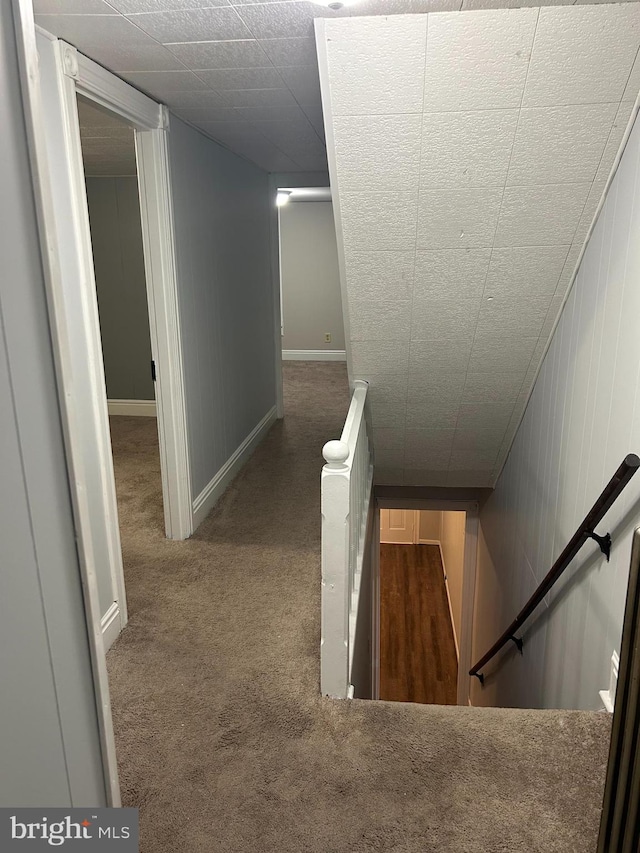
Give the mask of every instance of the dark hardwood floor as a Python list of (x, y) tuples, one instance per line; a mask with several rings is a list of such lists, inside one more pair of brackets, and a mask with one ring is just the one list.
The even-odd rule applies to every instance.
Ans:
[(439, 547), (435, 545), (408, 545), (382, 544), (380, 564), (380, 699), (431, 704), (456, 704), (457, 661)]

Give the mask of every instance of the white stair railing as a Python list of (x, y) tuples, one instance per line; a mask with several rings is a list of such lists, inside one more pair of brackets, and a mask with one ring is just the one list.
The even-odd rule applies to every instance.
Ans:
[(321, 693), (338, 699), (352, 696), (352, 668), (356, 637), (360, 584), (363, 572), (363, 562), (368, 551), (366, 539), (370, 512), (373, 477), (373, 458), (367, 399), (368, 382), (356, 380), (349, 410), (340, 440), (329, 441), (322, 450), (326, 463), (322, 469), (321, 490), (322, 526), (322, 629), (321, 652)]

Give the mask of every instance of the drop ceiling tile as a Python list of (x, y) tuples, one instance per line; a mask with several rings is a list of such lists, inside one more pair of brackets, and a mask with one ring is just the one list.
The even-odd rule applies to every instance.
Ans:
[(200, 121), (198, 126), (209, 135), (224, 144), (233, 146), (236, 141), (255, 141), (259, 139), (264, 140), (255, 128), (247, 122), (237, 121), (218, 121), (204, 122)]
[[(349, 79), (349, 85), (333, 86), (331, 93), (332, 115), (386, 115), (402, 113), (422, 113), (423, 73), (416, 70), (424, 68), (426, 44), (427, 16), (381, 17), (340, 21), (339, 38), (331, 39), (331, 22), (327, 22), (325, 33), (330, 82)], [(376, 57), (375, 63), (371, 62), (372, 55)]]
[[(403, 456), (405, 439), (405, 430), (396, 428), (381, 428), (373, 427), (373, 441), (376, 457), (382, 451), (400, 451), (401, 456)], [(395, 463), (388, 462), (388, 465), (393, 466)]]
[(296, 106), (296, 102), (293, 96), (288, 89), (280, 88), (275, 88), (271, 89), (251, 89), (223, 90), (220, 94), (223, 104), (230, 107), (237, 108), (264, 108), (288, 106)]
[(466, 403), (460, 404), (459, 415), (455, 432), (461, 436), (473, 434), (482, 430), (500, 432), (506, 430), (515, 405), (515, 401), (502, 401), (498, 402)]
[(527, 370), (538, 341), (538, 336), (523, 336), (511, 337), (491, 332), (476, 336), (473, 342), (469, 362), (469, 370), (473, 372), (510, 372), (521, 373)]
[(463, 298), (478, 297), (482, 295), (491, 256), (491, 248), (479, 249), (447, 249), (432, 251), (416, 251), (414, 292), (417, 298), (426, 298), (430, 295), (455, 295)]
[[(492, 455), (494, 461), (501, 446), (504, 435), (504, 430), (483, 430), (475, 429), (458, 431), (456, 428), (452, 449), (452, 460), (455, 455), (461, 455), (475, 451), (487, 455)], [(471, 466), (467, 463), (462, 465), (457, 465), (456, 467), (467, 468)]]
[(491, 334), (513, 336), (521, 335), (529, 337), (539, 335), (552, 297), (549, 293), (547, 296), (530, 297), (526, 298), (510, 295), (501, 295), (490, 298), (484, 300), (478, 316), (477, 327), (477, 336), (484, 337)]
[(314, 36), (313, 20), (317, 17), (342, 17), (348, 14), (348, 10), (344, 9), (337, 11), (309, 2), (297, 2), (291, 0), (287, 2), (276, 2), (261, 4), (237, 6), (236, 10), (252, 33), (257, 39), (270, 39), (304, 37), (310, 38)]
[(196, 91), (207, 92), (209, 86), (191, 71), (175, 71), (143, 72), (130, 72), (125, 75), (127, 81), (133, 85), (154, 97), (163, 100), (166, 96), (177, 92)]
[(420, 250), (449, 248), (488, 247), (492, 245), (502, 197), (502, 189), (494, 188), (485, 189), (461, 189), (421, 191), (419, 200), (417, 246)]
[(463, 390), (465, 386), (466, 370), (455, 372), (451, 369), (446, 371), (426, 370), (418, 373), (412, 372), (410, 376), (409, 386), (412, 398), (428, 406), (445, 400), (458, 403), (461, 399)]
[[(504, 9), (539, 6), (543, 4), (548, 6), (561, 5), (573, 5), (577, 0), (463, 0), (462, 11), (471, 11), (481, 9)], [(596, 2), (608, 2), (608, 0), (596, 0)], [(581, 2), (587, 2), (587, 0), (581, 0)]]
[(281, 67), (278, 69), (284, 81), (299, 103), (321, 103), (320, 88), (320, 82), (317, 68), (313, 66), (294, 66), (290, 67)]
[(417, 115), (357, 117), (338, 116), (333, 119), (334, 141), (337, 162), (338, 180), (341, 193), (357, 191), (361, 187), (375, 187), (379, 190), (412, 190), (417, 186), (420, 164), (421, 117)]
[(616, 5), (580, 5), (573, 8), (565, 7), (541, 8), (522, 106), (526, 107), (594, 103), (610, 103), (621, 100), (637, 53), (640, 36), (640, 7), (636, 2)]
[(306, 66), (317, 67), (317, 52), (314, 38), (280, 38), (276, 39), (263, 39), (259, 43), (274, 66), (280, 67), (289, 66)]
[(368, 374), (375, 373), (407, 374), (409, 361), (409, 341), (389, 341), (384, 339), (376, 341), (354, 341), (351, 346), (351, 367), (352, 375), (356, 378), (362, 373)]
[(444, 430), (425, 428), (423, 429), (407, 429), (406, 436), (405, 465), (406, 469), (418, 468), (440, 470), (448, 467), (448, 459), (453, 444), (454, 430), (450, 429)]
[(176, 43), (231, 40), (252, 38), (252, 35), (233, 7), (223, 7), (144, 13), (130, 16), (130, 20), (153, 38), (163, 44)]
[(239, 117), (245, 120), (253, 122), (263, 122), (267, 123), (276, 122), (285, 122), (303, 124), (306, 122), (306, 118), (302, 110), (299, 106), (285, 105), (283, 106), (244, 108), (238, 109)]
[(112, 44), (121, 46), (136, 44), (147, 45), (152, 43), (148, 36), (129, 21), (120, 15), (96, 15), (61, 14), (57, 15), (36, 15), (36, 23), (48, 31), (76, 46), (79, 50), (91, 54), (94, 49), (99, 49)]
[(493, 487), (495, 483), (494, 476), (492, 472), (473, 470), (449, 471), (447, 478), (446, 485), (450, 487), (484, 488)]
[(434, 486), (443, 487), (448, 485), (449, 472), (440, 470), (422, 469), (415, 469), (410, 471), (405, 471), (404, 478), (404, 484), (409, 485)]
[(499, 447), (495, 450), (480, 450), (476, 449), (467, 451), (463, 450), (452, 449), (449, 464), (449, 468), (450, 472), (466, 472), (471, 470), (488, 474), (493, 470), (498, 453)]
[(197, 125), (201, 122), (221, 122), (223, 121), (236, 122), (244, 118), (239, 114), (241, 111), (225, 107), (191, 108), (193, 107), (173, 107), (172, 112), (178, 117)]
[(233, 142), (232, 148), (235, 153), (248, 159), (267, 171), (286, 171), (291, 170), (295, 171), (295, 166), (289, 157), (268, 141), (263, 139), (248, 139), (244, 140), (237, 140)]
[(36, 15), (80, 14), (87, 15), (113, 15), (117, 14), (116, 7), (118, 3), (114, 2), (109, 4), (103, 0), (33, 0), (33, 10)]
[(208, 86), (216, 91), (231, 90), (245, 90), (284, 88), (284, 82), (277, 70), (271, 67), (263, 68), (241, 68), (210, 70), (198, 70), (198, 77)]
[[(403, 468), (404, 464), (404, 446), (394, 447), (379, 446), (375, 433), (383, 430), (374, 430), (373, 442), (375, 457), (375, 465), (376, 469), (380, 466), (384, 470), (399, 470)], [(389, 431), (394, 432), (394, 430)]]
[(461, 397), (463, 403), (476, 403), (488, 401), (508, 401), (517, 399), (521, 389), (525, 374), (524, 370), (520, 372), (499, 373), (495, 372), (469, 372), (466, 377), (465, 387)]
[(623, 101), (619, 106), (616, 116), (607, 141), (603, 155), (599, 165), (595, 179), (597, 181), (601, 180), (606, 181), (610, 174), (614, 162), (617, 155), (634, 106), (634, 101)]
[(376, 485), (402, 485), (404, 482), (404, 472), (403, 468), (386, 468), (376, 463), (374, 471), (374, 481)]
[(410, 14), (418, 14), (428, 12), (452, 11), (460, 8), (461, 0), (360, 0), (348, 9), (351, 17), (375, 15)]
[[(358, 377), (369, 382), (368, 397), (370, 403), (374, 409), (380, 405), (391, 408), (395, 412), (401, 413), (403, 420), (407, 400), (408, 378), (406, 374), (391, 375), (372, 373)], [(380, 427), (383, 425), (374, 419), (376, 426)]]
[(350, 297), (349, 302), (349, 321), (351, 340), (356, 341), (376, 340), (381, 339), (403, 341), (409, 341), (411, 311), (409, 303), (394, 299), (380, 300), (374, 303), (368, 301)]
[(163, 100), (171, 107), (184, 110), (188, 109), (209, 110), (220, 107), (225, 108), (229, 106), (225, 98), (221, 95), (211, 90), (204, 91), (183, 91), (167, 92)]
[(473, 337), (466, 337), (456, 336), (448, 340), (411, 341), (409, 368), (412, 379), (422, 376), (460, 374), (466, 372), (469, 363), (473, 342)]
[(295, 159), (299, 157), (311, 156), (325, 158), (325, 148), (315, 131), (304, 116), (300, 121), (292, 122), (256, 122), (256, 127), (262, 134), (276, 145)]
[(411, 341), (423, 340), (427, 341), (446, 340), (456, 340), (473, 338), (481, 303), (479, 299), (463, 299), (456, 296), (444, 297), (431, 295), (425, 298), (414, 297), (411, 318)]
[(324, 120), (322, 108), (320, 105), (313, 105), (303, 104), (301, 108), (308, 119), (321, 139), (325, 142), (325, 135)]
[(200, 8), (204, 8), (230, 5), (229, 0), (109, 0), (112, 6), (122, 13), (126, 15), (138, 13), (145, 13), (169, 11), (192, 10), (196, 10)]
[(632, 69), (623, 94), (622, 101), (628, 101), (635, 102), (636, 99), (640, 90), (640, 51), (636, 56)]
[(574, 235), (574, 243), (583, 244), (596, 213), (597, 208), (602, 197), (606, 185), (606, 181), (595, 181), (592, 185), (584, 207), (578, 226)]
[[(441, 400), (438, 404), (432, 403), (427, 410), (423, 401), (416, 401), (410, 393), (407, 399), (405, 420), (407, 429), (423, 429), (426, 425), (435, 430), (445, 430), (454, 431), (458, 417), (459, 405), (456, 401)], [(447, 459), (443, 459), (440, 464), (447, 465)]]
[(565, 263), (570, 246), (541, 246), (502, 248), (494, 248), (492, 252), (484, 292), (485, 296), (511, 296), (517, 299), (550, 295), (554, 293)]
[(406, 399), (400, 403), (396, 401), (385, 402), (379, 401), (371, 401), (370, 405), (372, 421), (377, 427), (381, 428), (385, 427), (404, 428), (406, 416)]
[(167, 49), (186, 66), (194, 70), (249, 68), (261, 68), (269, 66), (269, 60), (256, 39), (247, 38), (238, 40), (226, 41), (206, 41), (172, 44)]
[(414, 251), (363, 251), (353, 250), (345, 253), (345, 266), (349, 292), (362, 299), (374, 302), (381, 298), (391, 298), (403, 301), (410, 300), (412, 294), (414, 274)]
[(590, 187), (589, 183), (548, 185), (537, 187), (506, 187), (504, 193), (494, 245), (500, 247), (538, 245), (565, 245), (571, 241), (581, 215)]
[(407, 250), (414, 249), (416, 240), (417, 192), (390, 192), (384, 193), (374, 192), (366, 193), (357, 193), (342, 193), (340, 197), (340, 209), (342, 218), (343, 240), (346, 249), (373, 250)]
[(518, 118), (518, 110), (486, 110), (457, 112), (429, 113), (423, 115), (423, 134), (420, 179), (421, 188), (432, 189), (455, 187), (471, 187), (504, 186)]
[(520, 106), (538, 14), (536, 9), (518, 9), (510, 11), (479, 11), (472, 15), (455, 12), (429, 16), (429, 25), (424, 96), (424, 111), (431, 112), (516, 108)]
[(564, 295), (572, 281), (574, 271), (583, 245), (575, 242), (571, 247), (567, 256), (556, 290), (556, 294)]
[(576, 183), (594, 180), (618, 107), (618, 103), (536, 108), (530, 108), (521, 110), (506, 184), (522, 186), (534, 184)]

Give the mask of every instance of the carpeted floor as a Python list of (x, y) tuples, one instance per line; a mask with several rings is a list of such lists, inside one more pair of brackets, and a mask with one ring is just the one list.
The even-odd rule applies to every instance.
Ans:
[(599, 714), (459, 708), (359, 701), (331, 701), (319, 697), (320, 536), (319, 483), (322, 443), (339, 435), (348, 403), (344, 365), (328, 363), (286, 363), (286, 421), (277, 424), (194, 537), (185, 543), (163, 539), (159, 468), (153, 420), (117, 418), (112, 423), (130, 622), (108, 657), (124, 805), (140, 807), (142, 853), (347, 853), (358, 851), (466, 853), (593, 853), (606, 760), (609, 719)]

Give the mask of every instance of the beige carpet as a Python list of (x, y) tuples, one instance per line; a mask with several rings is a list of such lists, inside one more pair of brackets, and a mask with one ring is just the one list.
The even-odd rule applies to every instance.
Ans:
[(130, 619), (129, 625), (108, 656), (124, 805), (140, 807), (143, 853), (349, 853), (353, 851), (473, 853), (594, 852), (607, 748), (608, 717), (598, 714), (471, 709), (386, 703), (329, 701), (319, 698), (320, 533), (319, 488), (322, 444), (339, 434), (348, 403), (343, 364), (286, 364), (286, 420), (277, 424), (192, 540), (174, 543), (163, 539), (159, 467), (153, 420), (126, 418), (112, 420)]

